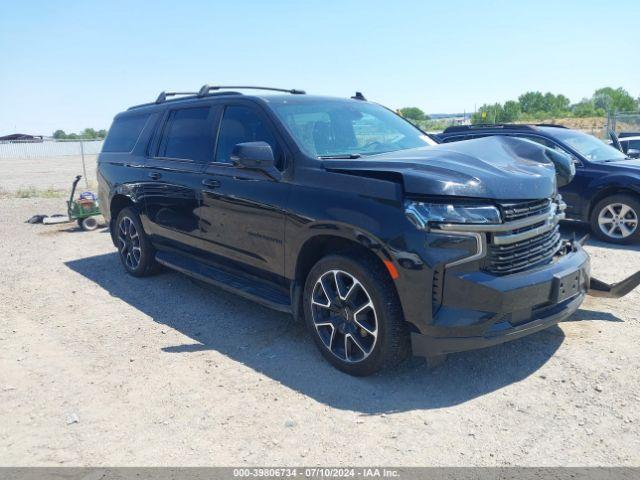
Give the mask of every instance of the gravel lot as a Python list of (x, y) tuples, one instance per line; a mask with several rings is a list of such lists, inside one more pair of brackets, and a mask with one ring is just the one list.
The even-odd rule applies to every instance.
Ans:
[[(0, 287), (0, 465), (302, 465), (535, 465), (539, 466), (610, 465), (640, 466), (640, 328), (640, 291), (621, 301), (588, 299), (573, 318), (544, 332), (495, 348), (450, 356), (446, 364), (430, 372), (420, 359), (411, 360), (395, 371), (363, 379), (348, 377), (325, 363), (302, 329), (287, 317), (217, 289), (203, 286), (177, 273), (166, 272), (152, 278), (135, 279), (124, 274), (105, 230), (81, 232), (72, 225), (42, 226), (23, 223), (30, 215), (64, 210), (64, 199), (22, 199), (0, 198), (0, 263), (3, 277)], [(604, 280), (613, 281), (640, 269), (640, 247), (609, 248), (592, 241), (593, 269)]]

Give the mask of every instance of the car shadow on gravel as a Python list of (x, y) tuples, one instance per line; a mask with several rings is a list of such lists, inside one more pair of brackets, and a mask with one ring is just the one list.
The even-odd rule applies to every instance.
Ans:
[(583, 309), (579, 309), (576, 313), (564, 321), (565, 322), (586, 321), (590, 320), (616, 322), (625, 322), (615, 315), (609, 312)]
[(290, 316), (276, 312), (216, 288), (199, 284), (178, 273), (168, 272), (152, 277), (137, 279), (124, 273), (115, 252), (66, 262), (69, 268), (105, 289), (112, 296), (132, 306), (158, 323), (174, 329), (193, 340), (184, 344), (163, 346), (162, 351), (169, 355), (183, 355), (211, 350), (222, 353), (231, 359), (296, 391), (334, 408), (356, 411), (366, 415), (445, 407), (460, 404), (497, 390), (532, 375), (552, 357), (565, 339), (561, 328), (554, 327), (519, 340), (487, 349), (450, 355), (447, 362), (430, 371), (422, 359), (412, 358), (396, 369), (366, 378), (351, 377), (331, 367), (320, 355), (302, 325), (294, 322)]

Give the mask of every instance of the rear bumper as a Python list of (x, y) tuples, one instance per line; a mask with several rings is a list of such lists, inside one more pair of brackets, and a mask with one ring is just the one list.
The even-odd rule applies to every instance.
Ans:
[(447, 272), (442, 306), (434, 317), (432, 323), (421, 331), (412, 333), (411, 338), (414, 355), (430, 357), (450, 353), (488, 347), (526, 336), (556, 324), (571, 315), (579, 308), (589, 288), (590, 280), (590, 268), (589, 257), (578, 242), (572, 242), (569, 252), (552, 263), (534, 270), (512, 275), (496, 276), (479, 271), (471, 272)]

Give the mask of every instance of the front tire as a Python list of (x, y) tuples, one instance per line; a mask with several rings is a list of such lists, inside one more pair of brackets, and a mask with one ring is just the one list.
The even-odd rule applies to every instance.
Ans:
[(374, 259), (364, 255), (330, 255), (320, 260), (311, 270), (306, 280), (303, 296), (305, 322), (317, 346), (323, 355), (333, 366), (346, 373), (357, 376), (366, 376), (385, 368), (395, 366), (407, 357), (410, 352), (409, 336), (395, 288), (386, 269)]
[(118, 214), (115, 225), (115, 237), (120, 260), (126, 271), (133, 276), (140, 277), (148, 276), (154, 274), (159, 270), (160, 266), (155, 259), (155, 251), (149, 239), (144, 231), (137, 212), (132, 207), (127, 207)]
[(640, 240), (640, 200), (635, 196), (624, 194), (618, 194), (606, 198), (598, 202), (593, 209), (590, 220), (592, 230), (599, 239), (609, 242), (619, 244), (627, 244), (636, 242)]

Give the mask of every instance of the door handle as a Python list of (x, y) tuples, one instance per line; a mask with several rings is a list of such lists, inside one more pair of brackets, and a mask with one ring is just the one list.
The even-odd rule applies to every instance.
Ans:
[(160, 173), (156, 172), (150, 172), (148, 175), (151, 179), (156, 180), (160, 179), (162, 176)]
[(203, 185), (209, 188), (215, 189), (213, 188), (219, 188), (221, 185), (220, 181), (213, 179), (204, 179), (202, 182)]

